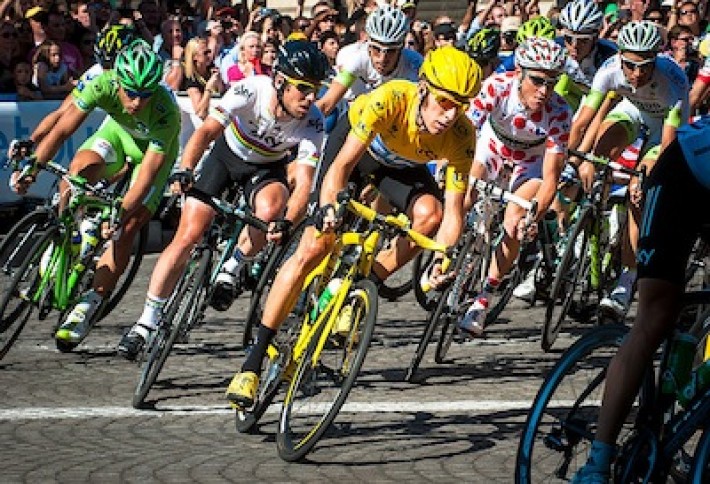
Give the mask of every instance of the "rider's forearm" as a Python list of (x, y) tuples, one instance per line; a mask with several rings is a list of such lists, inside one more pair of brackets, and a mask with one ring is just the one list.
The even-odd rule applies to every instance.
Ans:
[(451, 191), (447, 191), (445, 195), (445, 202), (443, 218), (436, 235), (435, 240), (449, 247), (454, 246), (460, 238), (463, 231), (464, 223), (464, 210), (463, 205), (465, 194)]
[(290, 221), (295, 225), (301, 221), (305, 216), (310, 190), (310, 186), (300, 186), (297, 184), (296, 188), (289, 198), (285, 218)]

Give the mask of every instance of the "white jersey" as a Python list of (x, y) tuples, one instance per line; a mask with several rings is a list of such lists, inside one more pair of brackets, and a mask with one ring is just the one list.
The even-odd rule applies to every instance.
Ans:
[(651, 118), (665, 118), (671, 108), (681, 101), (682, 105), (682, 112), (681, 119), (686, 120), (689, 114), (688, 98), (689, 88), (688, 80), (684, 72), (675, 61), (665, 55), (658, 55), (651, 81), (645, 85), (636, 89), (629, 84), (624, 74), (621, 62), (621, 56), (618, 54), (611, 57), (604, 63), (595, 76), (592, 85), (592, 90), (605, 94), (612, 90), (623, 96), (641, 112)]
[(568, 56), (564, 67), (564, 71), (575, 83), (590, 87), (597, 69), (594, 63), (594, 59), (593, 54), (590, 54), (580, 63)]
[(320, 149), (322, 145), (324, 132), (323, 117), (320, 111), (313, 104), (304, 119), (289, 118), (285, 121), (275, 119), (271, 111), (271, 102), (276, 93), (270, 76), (254, 75), (233, 84), (210, 112), (210, 116), (226, 127), (225, 140), (230, 149), (240, 158), (251, 163), (269, 163), (281, 161), (298, 147), (298, 151), (295, 157), (297, 163), (316, 166), (320, 157)]
[[(402, 79), (417, 82), (419, 78), (419, 70), (424, 58), (418, 52), (408, 49), (402, 49), (400, 57), (396, 67), (392, 72), (385, 76), (375, 70), (369, 55), (367, 42), (358, 42), (343, 47), (338, 53), (336, 60), (336, 69), (338, 73), (335, 79), (350, 89), (345, 95), (345, 99), (352, 100), (359, 95), (371, 91), (386, 82), (393, 79)], [(346, 81), (350, 76), (354, 78), (351, 82)]]

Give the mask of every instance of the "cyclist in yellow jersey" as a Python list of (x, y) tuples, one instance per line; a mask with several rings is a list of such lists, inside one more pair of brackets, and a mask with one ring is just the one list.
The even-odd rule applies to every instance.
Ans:
[[(335, 207), (337, 195), (351, 180), (360, 186), (372, 181), (389, 203), (409, 216), (414, 230), (427, 234), (436, 233), (436, 240), (449, 246), (455, 244), (463, 229), (464, 211), (463, 205), (469, 170), (474, 154), (474, 128), (464, 114), (470, 100), (480, 88), (481, 68), (464, 53), (452, 47), (443, 47), (430, 52), (422, 65), (419, 82), (391, 81), (355, 101), (348, 114), (330, 135), (324, 153), (320, 192), (319, 208), (313, 218), (315, 227), (307, 227), (296, 252), (279, 271), (264, 306), (264, 312), (254, 345), (241, 369), (232, 381), (227, 391), (227, 397), (235, 406), (246, 407), (252, 405), (258, 385), (258, 378), (266, 348), (296, 302), (307, 274), (317, 266), (335, 242), (334, 229), (338, 224)], [(413, 257), (417, 250), (408, 240), (401, 238), (388, 250), (380, 253), (373, 267), (373, 279), (379, 283)], [(440, 190), (426, 168), (426, 162), (437, 159), (448, 159), (445, 201), (442, 206)], [(434, 284), (441, 282), (441, 265), (437, 262), (432, 270)], [(322, 237), (316, 237), (317, 230), (323, 231)]]

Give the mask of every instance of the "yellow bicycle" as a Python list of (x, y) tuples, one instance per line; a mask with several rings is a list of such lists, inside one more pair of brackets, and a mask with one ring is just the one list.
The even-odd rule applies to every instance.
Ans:
[(370, 345), (378, 310), (378, 297), (376, 285), (368, 279), (376, 255), (385, 239), (397, 235), (405, 235), (424, 249), (447, 253), (447, 247), (411, 229), (409, 219), (404, 215), (383, 215), (341, 193), (339, 197), (340, 208), (354, 214), (355, 222), (343, 224), (332, 250), (306, 278), (301, 297), (292, 314), (290, 328), (288, 321), (267, 352), (255, 404), (250, 408), (237, 410), (236, 426), (239, 432), (251, 431), (275, 397), (281, 385), (288, 383), (278, 424), (277, 445), (279, 456), (287, 461), (295, 461), (306, 455), (324, 434), (337, 415), (355, 382)]

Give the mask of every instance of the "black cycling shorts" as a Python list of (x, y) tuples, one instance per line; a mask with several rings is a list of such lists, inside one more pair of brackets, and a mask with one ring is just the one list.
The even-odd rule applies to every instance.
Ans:
[(699, 236), (707, 238), (710, 221), (710, 212), (707, 208), (710, 203), (710, 191), (699, 183), (690, 171), (679, 143), (677, 139), (663, 151), (647, 181), (645, 189), (645, 201), (640, 230), (637, 257), (639, 278), (661, 279), (681, 286), (685, 286), (685, 273), (691, 251), (695, 242)]
[[(359, 191), (370, 183), (377, 187), (382, 196), (394, 207), (401, 212), (406, 212), (414, 198), (422, 194), (430, 194), (443, 201), (443, 194), (425, 164), (402, 168), (387, 166), (379, 162), (366, 151), (361, 158), (349, 178), (349, 182), (355, 183)], [(350, 131), (351, 127), (347, 114), (341, 118), (335, 128), (329, 135), (318, 171), (315, 187), (321, 187), (324, 176), (340, 151)], [(319, 195), (316, 190), (312, 195), (311, 201), (317, 203)]]
[(286, 160), (270, 163), (249, 163), (236, 155), (228, 146), (223, 135), (216, 140), (213, 148), (202, 164), (197, 180), (188, 194), (206, 203), (210, 204), (211, 197), (222, 198), (227, 191), (235, 186), (243, 186), (243, 194), (249, 205), (253, 207), (253, 198), (257, 191), (269, 182), (277, 182), (288, 187), (286, 173)]

